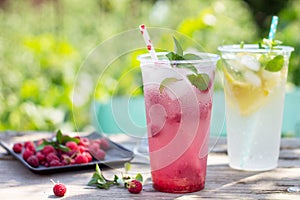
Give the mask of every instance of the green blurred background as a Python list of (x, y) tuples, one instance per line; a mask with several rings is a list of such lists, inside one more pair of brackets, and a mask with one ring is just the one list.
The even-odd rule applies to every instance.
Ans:
[[(283, 40), (284, 44), (294, 46), (295, 50), (291, 57), (288, 80), (289, 87), (300, 86), (300, 62), (299, 58), (300, 50), (300, 0), (166, 0), (90, 0), (86, 1), (76, 0), (0, 0), (0, 121), (0, 130), (55, 130), (59, 129), (80, 131), (89, 129), (91, 119), (89, 113), (91, 99), (86, 99), (76, 111), (81, 117), (74, 122), (72, 95), (76, 74), (86, 58), (96, 45), (119, 33), (136, 28), (143, 22), (150, 27), (162, 27), (176, 30), (192, 38), (203, 46), (208, 52), (217, 53), (216, 47), (221, 44), (239, 43), (241, 41), (248, 43), (256, 42), (260, 39), (267, 36), (272, 15), (279, 15), (279, 23), (276, 39)], [(96, 88), (96, 99), (102, 100), (114, 93), (118, 95), (126, 95), (129, 88), (139, 88), (140, 82), (140, 73), (138, 69), (132, 70), (131, 66), (134, 61), (130, 60), (123, 63), (124, 69), (108, 72), (107, 80)], [(127, 73), (131, 69), (133, 74), (116, 91), (112, 91), (113, 86), (117, 83), (123, 73)], [(136, 94), (141, 94), (141, 89), (137, 89)]]

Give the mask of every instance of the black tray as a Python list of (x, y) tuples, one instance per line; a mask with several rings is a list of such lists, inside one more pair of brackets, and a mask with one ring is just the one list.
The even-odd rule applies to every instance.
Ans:
[[(31, 166), (22, 158), (22, 154), (15, 153), (12, 149), (13, 145), (16, 141), (14, 137), (10, 137), (1, 141), (0, 140), (0, 145), (3, 147), (11, 154), (16, 158), (21, 161), (21, 163), (34, 173), (39, 174), (46, 174), (76, 170), (89, 169), (94, 168), (97, 162), (100, 166), (114, 167), (125, 163), (133, 159), (134, 153), (120, 145), (106, 138), (110, 144), (110, 149), (106, 150), (106, 156), (104, 160), (97, 160), (93, 159), (92, 162), (87, 163), (83, 164), (77, 164), (62, 166), (49, 167), (41, 166), (35, 168)], [(91, 139), (95, 139), (104, 137), (100, 133), (94, 132), (84, 137)], [(19, 131), (16, 135), (20, 135)], [(17, 142), (22, 142), (21, 140)]]

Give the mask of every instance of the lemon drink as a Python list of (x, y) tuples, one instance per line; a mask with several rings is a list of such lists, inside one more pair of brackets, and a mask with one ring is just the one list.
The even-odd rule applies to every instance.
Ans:
[(229, 162), (230, 167), (237, 169), (258, 171), (276, 168), (279, 152), (285, 92), (285, 86), (287, 75), (289, 57), (294, 48), (285, 46), (278, 46), (275, 48), (261, 48), (257, 45), (245, 45), (242, 47), (239, 45), (228, 45), (217, 48), (221, 51), (223, 62), (224, 83), (227, 135)]

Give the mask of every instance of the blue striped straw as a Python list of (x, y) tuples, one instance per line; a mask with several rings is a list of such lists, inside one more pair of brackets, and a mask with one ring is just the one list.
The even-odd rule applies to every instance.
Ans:
[(271, 27), (270, 25), (270, 30), (268, 38), (269, 40), (273, 40), (275, 37), (277, 27), (278, 21), (278, 16), (273, 16), (272, 18)]

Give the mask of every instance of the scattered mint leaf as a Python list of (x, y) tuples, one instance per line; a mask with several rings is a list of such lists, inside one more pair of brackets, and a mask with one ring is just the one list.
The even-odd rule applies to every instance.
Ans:
[(209, 83), (210, 78), (209, 77), (208, 75), (204, 73), (202, 73), (195, 75), (196, 74), (187, 75), (187, 77), (191, 83), (193, 85), (200, 90), (207, 90)]
[(265, 70), (272, 72), (277, 72), (281, 70), (284, 64), (284, 57), (282, 55), (278, 55), (276, 56), (271, 60), (269, 60), (265, 67)]
[[(134, 177), (130, 177), (126, 175), (124, 177), (122, 173), (122, 178), (120, 178), (116, 175), (114, 175), (114, 179), (113, 180), (109, 180), (104, 177), (98, 165), (99, 164), (96, 164), (96, 168), (94, 173), (93, 174), (91, 179), (88, 183), (87, 185), (92, 186), (94, 186), (101, 189), (108, 189), (112, 186), (114, 185), (118, 186), (121, 185), (126, 188), (127, 188), (128, 183), (132, 180), (137, 180), (141, 182), (143, 181), (143, 178), (141, 174), (138, 174)], [(128, 170), (130, 170), (131, 166), (131, 164), (127, 162), (127, 163), (124, 164), (124, 167), (127, 175)]]
[(244, 41), (241, 41), (240, 46), (241, 49), (245, 48), (244, 47)]
[(165, 78), (161, 83), (159, 88), (159, 92), (162, 93), (162, 92), (167, 85), (174, 82), (180, 81), (183, 79), (179, 79), (172, 77), (170, 78)]
[(129, 173), (127, 172), (131, 170), (131, 164), (128, 162), (127, 161), (124, 165), (125, 170), (125, 174)]
[(138, 173), (135, 178), (135, 180), (137, 180), (141, 182), (143, 182), (143, 176), (139, 173)]
[(183, 50), (180, 44), (174, 36), (173, 35), (174, 45), (175, 45), (174, 50), (176, 53), (178, 55), (182, 57), (183, 57)]

